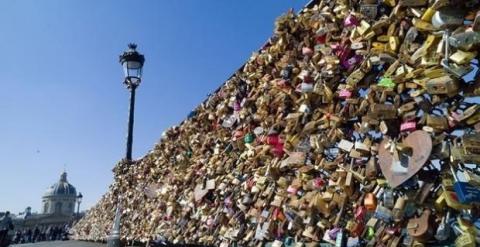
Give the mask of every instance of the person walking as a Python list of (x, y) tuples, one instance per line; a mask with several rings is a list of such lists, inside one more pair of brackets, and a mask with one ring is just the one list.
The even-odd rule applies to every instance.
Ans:
[(38, 242), (39, 240), (40, 234), (40, 230), (38, 226), (35, 226), (33, 233), (33, 242)]
[(10, 241), (8, 238), (8, 231), (13, 229), (14, 228), (12, 220), (10, 216), (10, 212), (8, 211), (7, 210), (5, 214), (0, 220), (0, 247), (8, 246)]

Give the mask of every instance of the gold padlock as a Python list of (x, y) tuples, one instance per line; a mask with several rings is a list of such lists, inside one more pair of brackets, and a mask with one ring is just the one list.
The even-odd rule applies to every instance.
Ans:
[(457, 237), (457, 238), (455, 241), (455, 246), (458, 247), (475, 247), (476, 245), (475, 238), (472, 234), (466, 233), (464, 233)]
[(448, 58), (459, 65), (463, 65), (469, 63), (476, 57), (477, 53), (475, 52), (468, 52), (460, 50), (458, 50)]
[(458, 81), (450, 76), (446, 75), (447, 76), (437, 77), (439, 78), (429, 79), (426, 83), (426, 89), (428, 93), (433, 94), (440, 94), (453, 95), (457, 93), (458, 91)]

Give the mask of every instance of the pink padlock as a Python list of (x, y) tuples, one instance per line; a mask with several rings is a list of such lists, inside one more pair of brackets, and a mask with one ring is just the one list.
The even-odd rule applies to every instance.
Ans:
[(400, 131), (411, 131), (416, 130), (416, 122), (412, 121), (408, 121), (410, 122), (405, 122), (400, 125)]
[(351, 97), (352, 96), (352, 92), (346, 89), (341, 89), (339, 93), (339, 97), (345, 99), (347, 99)]
[(287, 192), (293, 195), (297, 193), (297, 188), (293, 187), (294, 186), (290, 186), (287, 188)]
[(325, 184), (325, 181), (321, 178), (316, 178), (313, 180), (313, 184), (316, 189), (322, 188)]
[(350, 14), (345, 18), (343, 25), (344, 24), (345, 27), (350, 27), (357, 26), (359, 25), (359, 21), (358, 20), (354, 15)]
[(307, 47), (303, 47), (302, 50), (302, 54), (305, 56), (312, 56), (313, 54), (313, 50), (311, 48)]

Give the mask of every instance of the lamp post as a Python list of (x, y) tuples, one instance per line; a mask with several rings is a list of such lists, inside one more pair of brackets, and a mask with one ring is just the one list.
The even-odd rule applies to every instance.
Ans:
[(126, 160), (131, 162), (132, 158), (133, 129), (134, 123), (135, 92), (136, 88), (141, 84), (142, 71), (145, 60), (144, 56), (136, 51), (137, 45), (132, 43), (130, 43), (127, 50), (121, 55), (119, 60), (122, 65), (125, 75), (124, 83), (130, 92), (130, 101), (129, 110), (128, 127), (126, 149)]
[(80, 218), (80, 205), (82, 201), (83, 197), (83, 196), (80, 191), (77, 196), (77, 218)]
[[(125, 76), (124, 83), (127, 88), (130, 92), (130, 97), (129, 112), (128, 125), (126, 149), (126, 154), (125, 158), (129, 164), (132, 160), (133, 128), (134, 124), (135, 90), (141, 84), (142, 71), (145, 60), (144, 56), (136, 51), (137, 45), (132, 43), (130, 43), (127, 50), (118, 58), (123, 68)], [(111, 234), (107, 237), (107, 247), (120, 247), (121, 243), (120, 238), (120, 229), (121, 207), (120, 203), (121, 197), (119, 197), (118, 200)]]

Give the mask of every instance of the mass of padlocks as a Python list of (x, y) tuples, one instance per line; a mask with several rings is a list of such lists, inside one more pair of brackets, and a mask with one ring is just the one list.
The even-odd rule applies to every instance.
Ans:
[(144, 241), (161, 237), (176, 243), (192, 243), (213, 246), (387, 246), (445, 246), (472, 247), (480, 244), (480, 142), (480, 81), (478, 69), (478, 50), (480, 42), (480, 5), (479, 1), (431, 0), (324, 0), (312, 2), (299, 13), (289, 12), (276, 20), (274, 34), (265, 45), (248, 60), (245, 65), (200, 105), (180, 124), (167, 130), (151, 152), (133, 163), (121, 162), (114, 168), (115, 180), (106, 194), (74, 228), (76, 239), (105, 240), (110, 231), (117, 206), (121, 213), (121, 235), (123, 239)]

